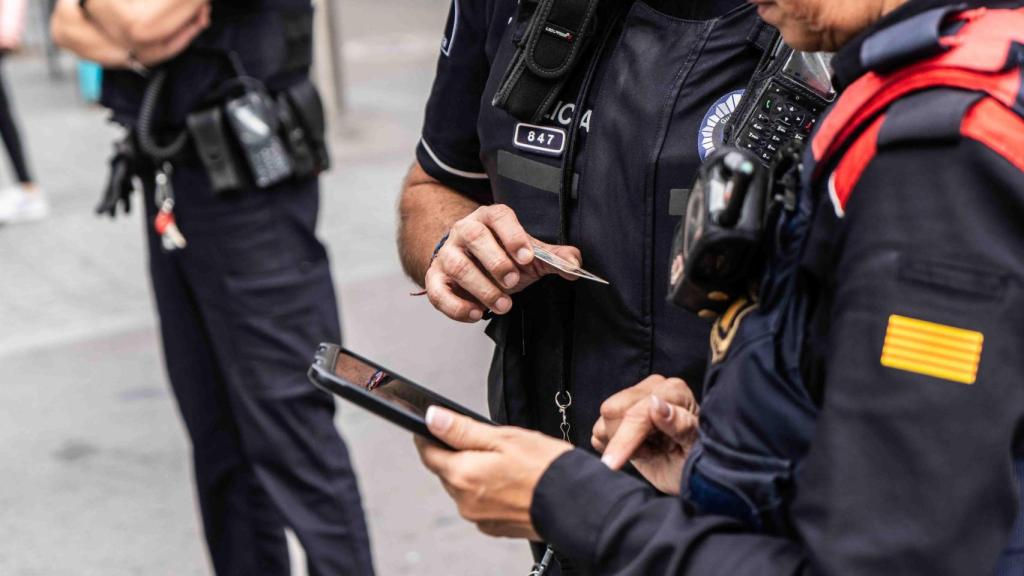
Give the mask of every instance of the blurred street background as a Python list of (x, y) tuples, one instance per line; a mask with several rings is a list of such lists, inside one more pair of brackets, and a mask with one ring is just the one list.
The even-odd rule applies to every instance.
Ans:
[[(52, 204), (53, 216), (39, 223), (0, 227), (0, 576), (186, 576), (210, 574), (194, 501), (188, 444), (165, 378), (147, 274), (139, 213), (112, 222), (92, 214), (105, 178), (110, 145), (117, 134), (103, 110), (81, 101), (72, 59), (67, 54), (48, 64), (40, 0), (30, 15), (30, 41), (22, 53), (4, 60), (6, 77), (32, 165)], [(395, 206), (403, 174), (412, 160), (449, 4), (449, 0), (334, 0), (341, 66), (343, 120), (335, 125), (334, 169), (324, 180), (320, 234), (332, 252), (335, 278), (340, 291), (346, 345), (478, 409), (484, 411), (490, 344), (480, 326), (458, 326), (439, 317), (424, 299), (409, 296), (414, 286), (402, 276), (395, 248)], [(378, 571), (382, 575), (525, 574), (530, 563), (524, 543), (487, 539), (461, 520), (440, 485), (421, 468), (409, 435), (350, 405), (341, 405), (338, 424), (353, 453), (363, 493)], [(12, 173), (0, 162), (0, 183), (9, 184)], [(64, 74), (54, 79), (50, 66)]]

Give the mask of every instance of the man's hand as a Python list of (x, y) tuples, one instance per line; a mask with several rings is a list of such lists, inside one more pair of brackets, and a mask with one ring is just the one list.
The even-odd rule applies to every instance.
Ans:
[(661, 376), (651, 376), (639, 384), (614, 395), (602, 404), (601, 417), (593, 428), (592, 446), (603, 455), (602, 462), (617, 471), (628, 461), (650, 482), (663, 493), (675, 495), (679, 493), (683, 466), (697, 436), (699, 409), (692, 393), (684, 381), (677, 379), (667, 379)]
[[(544, 276), (558, 273), (568, 280), (577, 279), (535, 259), (531, 244), (536, 241), (523, 228), (512, 209), (504, 205), (483, 206), (453, 225), (448, 239), (427, 271), (425, 279), (425, 288), (432, 304), (449, 318), (464, 322), (480, 321), (488, 309), (500, 315), (508, 313), (513, 306), (509, 295), (521, 291)], [(553, 253), (578, 265), (581, 261), (580, 250), (569, 246), (553, 246), (538, 242)]]
[(137, 45), (134, 49), (134, 56), (142, 64), (148, 67), (156, 65), (175, 57), (185, 50), (199, 34), (210, 25), (210, 6), (207, 4), (200, 7), (197, 14), (181, 28), (167, 37), (151, 43)]
[(137, 52), (149, 45), (164, 43), (174, 36), (199, 16), (201, 11), (209, 9), (210, 0), (89, 0), (87, 9), (89, 20), (119, 44)]
[(456, 502), (460, 515), (477, 526), (484, 533), (491, 536), (540, 540), (532, 524), (530, 510), (535, 489), (545, 471), (562, 454), (572, 449), (571, 445), (536, 432), (508, 427), (493, 427), (438, 407), (431, 407), (427, 414), (427, 423), (432, 434), (459, 451), (453, 452), (420, 437), (416, 437), (416, 444), (424, 465), (438, 476), (446, 490)]
[[(182, 1), (160, 0), (141, 5), (125, 0), (90, 0), (88, 18), (82, 11), (77, 0), (58, 0), (51, 21), (51, 32), (55, 42), (85, 59), (97, 62), (108, 68), (125, 68), (129, 66), (131, 57), (145, 66), (152, 66), (173, 58), (185, 50), (210, 22), (210, 8), (208, 2), (195, 0)], [(163, 12), (157, 12), (147, 20), (141, 18), (139, 6), (151, 11), (163, 7), (175, 13), (174, 17), (166, 17)], [(129, 29), (146, 30), (145, 34), (130, 34)], [(150, 20), (159, 24), (151, 24)]]

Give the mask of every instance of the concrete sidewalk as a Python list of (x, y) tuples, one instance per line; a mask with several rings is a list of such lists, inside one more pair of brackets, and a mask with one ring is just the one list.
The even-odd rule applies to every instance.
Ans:
[[(33, 164), (53, 203), (54, 217), (42, 223), (0, 228), (0, 454), (0, 574), (11, 576), (185, 576), (209, 574), (191, 484), (190, 460), (185, 434), (165, 381), (148, 283), (139, 215), (110, 222), (91, 214), (106, 175), (106, 160), (116, 131), (105, 123), (105, 112), (78, 103), (73, 84), (50, 82), (42, 58), (26, 55), (3, 63)], [(332, 252), (348, 345), (483, 411), (490, 344), (479, 326), (459, 326), (439, 318), (424, 299), (409, 297), (412, 286), (401, 274), (394, 245), (395, 205), (401, 180), (412, 157), (449, 2), (442, 0), (348, 0), (342, 2), (349, 118), (335, 147), (336, 168), (325, 180), (321, 233)], [(525, 574), (530, 560), (524, 543), (487, 539), (461, 520), (437, 482), (420, 467), (409, 435), (353, 407), (342, 405), (338, 424), (350, 445), (361, 480), (379, 574)]]

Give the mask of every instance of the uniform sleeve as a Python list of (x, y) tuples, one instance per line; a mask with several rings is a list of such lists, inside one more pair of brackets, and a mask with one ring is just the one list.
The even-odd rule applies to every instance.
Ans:
[(643, 574), (698, 574), (702, 576), (753, 576), (802, 574), (803, 552), (799, 545), (785, 539), (745, 533), (741, 524), (728, 518), (690, 515), (679, 498), (660, 495), (647, 485), (628, 475), (610, 470), (596, 458), (580, 449), (563, 454), (546, 472), (535, 491), (531, 514), (536, 529), (543, 538), (574, 563), (596, 574), (621, 576)]
[(965, 139), (950, 145), (897, 147), (880, 152), (868, 167), (849, 200), (834, 253), (836, 272), (826, 288), (830, 326), (823, 405), (812, 447), (797, 473), (793, 520), (797, 537), (787, 540), (747, 532), (731, 519), (690, 515), (680, 500), (657, 496), (639, 482), (606, 469), (596, 459), (579, 452), (568, 453), (553, 464), (537, 487), (531, 512), (539, 534), (575, 561), (602, 574), (787, 575), (992, 574), (1009, 541), (1018, 506), (1013, 467), (1024, 449), (1024, 292), (1024, 177), (1022, 171), (984, 145)]
[(1001, 552), (1007, 547), (1018, 507), (1013, 465), (1024, 453), (1024, 227), (1024, 172), (985, 145), (966, 138), (945, 145), (895, 144), (880, 151), (856, 185), (846, 208), (834, 282), (823, 407), (814, 441), (799, 478), (795, 513), (798, 527), (816, 568), (827, 574), (993, 574)]
[(416, 152), (418, 162), (428, 174), (447, 186), (482, 204), (491, 203), (491, 190), (480, 157), (480, 145), (477, 133), (477, 123), (483, 94), (490, 71), (490, 64), (486, 49), (489, 25), (488, 2), (473, 0), (453, 0), (439, 57), (436, 75), (426, 110), (422, 136)]

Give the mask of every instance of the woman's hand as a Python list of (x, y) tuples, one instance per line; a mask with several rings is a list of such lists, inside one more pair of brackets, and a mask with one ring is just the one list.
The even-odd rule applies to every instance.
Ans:
[(601, 407), (601, 417), (595, 425), (591, 441), (594, 448), (603, 455), (602, 461), (616, 471), (629, 462), (657, 489), (667, 494), (678, 495), (685, 461), (697, 437), (699, 409), (692, 393), (684, 381), (675, 378), (667, 379), (661, 376), (651, 376), (639, 384), (610, 397)]
[(439, 477), (444, 487), (456, 503), (461, 516), (477, 525), (483, 533), (493, 536), (540, 540), (532, 524), (530, 512), (534, 492), (544, 472), (562, 454), (572, 449), (570, 444), (539, 433), (516, 428), (491, 426), (437, 407), (431, 407), (426, 417), (431, 434), (458, 450), (454, 452), (417, 436), (416, 444), (424, 465)]

